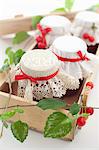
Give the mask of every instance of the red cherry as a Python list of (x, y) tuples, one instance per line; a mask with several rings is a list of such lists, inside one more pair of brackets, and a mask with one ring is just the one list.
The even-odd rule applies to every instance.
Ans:
[(41, 42), (38, 43), (38, 48), (42, 49), (45, 48), (46, 48), (46, 44)]
[(43, 40), (41, 36), (40, 35), (36, 37), (36, 41), (38, 42), (42, 42)]
[(94, 86), (92, 82), (88, 82), (87, 81), (86, 86), (91, 88), (91, 90)]
[(95, 40), (96, 39), (92, 36), (88, 36), (90, 37), (88, 38), (90, 42), (94, 42)]
[(77, 120), (77, 125), (80, 127), (84, 126), (86, 123), (86, 118), (84, 117), (79, 117)]
[(89, 38), (89, 34), (88, 33), (84, 33), (82, 37), (84, 38), (82, 39), (88, 39)]
[(94, 112), (94, 109), (91, 107), (87, 107), (86, 109), (86, 113), (90, 114), (91, 116)]

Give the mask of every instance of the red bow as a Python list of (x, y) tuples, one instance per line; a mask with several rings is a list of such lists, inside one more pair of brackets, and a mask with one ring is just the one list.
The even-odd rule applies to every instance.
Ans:
[(82, 56), (84, 55), (81, 53), (83, 52), (79, 51), (77, 53), (79, 57), (80, 58), (66, 58), (59, 56), (55, 53), (53, 52), (57, 57), (60, 61), (67, 62), (77, 62), (85, 60), (88, 60), (86, 61), (91, 60), (85, 56), (87, 55)]
[(15, 80), (20, 80), (29, 79), (31, 82), (38, 83), (37, 81), (41, 81), (48, 80), (52, 78), (58, 74), (59, 70), (58, 70), (54, 73), (48, 76), (41, 77), (37, 77), (35, 78), (25, 74), (21, 69), (22, 74), (20, 76), (20, 74), (15, 76)]
[(41, 35), (39, 35), (36, 37), (37, 45), (38, 43), (38, 48), (46, 48), (47, 47), (46, 36), (48, 33), (52, 31), (53, 30), (49, 27), (44, 28), (39, 24), (37, 24), (37, 29), (40, 31)]
[(77, 53), (81, 59), (82, 60), (87, 60), (88, 61), (89, 60), (88, 56), (87, 58), (85, 54), (84, 57), (81, 51), (78, 51)]
[(28, 79), (33, 82), (36, 83), (38, 82), (34, 79), (36, 78), (32, 78), (31, 76), (27, 75), (21, 70), (22, 75), (21, 73), (21, 75), (17, 75), (15, 76), (15, 80), (21, 80)]
[(85, 33), (82, 35), (83, 39), (88, 40), (90, 41), (88, 42), (92, 42), (91, 43), (95, 41), (95, 38), (89, 34), (87, 33)]

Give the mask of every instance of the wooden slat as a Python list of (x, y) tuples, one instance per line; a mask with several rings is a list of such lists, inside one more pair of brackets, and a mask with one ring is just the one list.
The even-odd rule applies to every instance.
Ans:
[[(28, 17), (24, 17), (23, 15), (19, 15), (16, 17), (11, 19), (1, 20), (0, 21), (0, 35), (4, 35), (8, 34), (15, 33), (22, 31), (29, 31), (33, 30), (32, 25), (32, 16)], [(76, 13), (77, 12), (73, 13), (56, 13), (52, 12), (54, 13), (47, 14), (44, 16), (50, 15), (54, 15), (52, 14), (65, 16), (67, 17), (71, 20), (73, 20), (74, 17)]]
[(22, 31), (28, 31), (32, 30), (32, 21), (31, 17), (23, 17), (21, 18), (15, 18), (11, 19), (3, 20), (0, 21), (0, 35), (2, 35), (14, 33)]

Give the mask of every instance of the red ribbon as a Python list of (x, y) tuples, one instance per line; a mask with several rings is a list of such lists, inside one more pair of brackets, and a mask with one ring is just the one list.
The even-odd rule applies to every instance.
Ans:
[(15, 80), (22, 80), (29, 79), (31, 82), (38, 83), (37, 81), (41, 81), (48, 80), (52, 78), (58, 74), (59, 70), (58, 70), (54, 73), (48, 76), (41, 77), (37, 77), (35, 78), (30, 76), (26, 74), (21, 70), (22, 74), (23, 75), (17, 75), (15, 76)]
[(89, 58), (87, 58), (85, 54), (84, 57), (81, 51), (78, 51), (77, 53), (79, 57), (80, 58), (64, 58), (60, 56), (58, 56), (58, 55), (54, 53), (60, 61), (66, 62), (64, 61), (69, 62), (76, 62), (84, 60), (87, 60), (88, 62)]
[(47, 44), (46, 39), (46, 35), (53, 30), (49, 27), (44, 28), (39, 24), (37, 24), (37, 29), (40, 31), (41, 35), (37, 36), (36, 39), (38, 46), (38, 48), (46, 48)]

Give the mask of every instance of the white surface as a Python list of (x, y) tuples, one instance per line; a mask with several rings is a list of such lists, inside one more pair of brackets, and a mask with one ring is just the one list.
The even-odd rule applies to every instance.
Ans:
[[(73, 142), (68, 142), (60, 140), (52, 139), (46, 139), (40, 134), (33, 131), (29, 131), (29, 135), (26, 141), (22, 144), (15, 140), (12, 135), (10, 131), (5, 129), (5, 131), (3, 137), (0, 141), (0, 150), (13, 150), (17, 149), (22, 150), (28, 149), (28, 150), (32, 149), (36, 150), (47, 149), (54, 149), (64, 150), (62, 149), (69, 150), (99, 150), (99, 110), (95, 110), (95, 112), (93, 116), (88, 119), (88, 123), (87, 124), (82, 130), (77, 133)], [(59, 1), (59, 0), (0, 0), (0, 19), (8, 17), (12, 17), (17, 14), (21, 14), (28, 15), (36, 14), (45, 13), (54, 8), (62, 6), (63, 2), (63, 0)], [(97, 70), (98, 72), (96, 76), (95, 77), (95, 87), (90, 94), (89, 99), (89, 105), (99, 107), (99, 71)], [(81, 9), (85, 8), (89, 5), (93, 4), (95, 2), (99, 2), (99, 0), (76, 0), (76, 3), (74, 8)], [(1, 40), (0, 41), (0, 65), (1, 67), (5, 54), (4, 49), (9, 46), (9, 43), (6, 39), (6, 42)]]
[[(64, 0), (0, 0), (0, 17), (1, 19), (5, 18), (9, 18), (10, 16), (10, 18), (18, 14), (30, 15), (41, 14), (47, 13), (52, 10), (58, 7), (63, 7), (64, 3)], [(87, 8), (96, 3), (99, 2), (99, 0), (75, 0), (75, 4), (73, 8), (73, 10), (79, 10)]]

